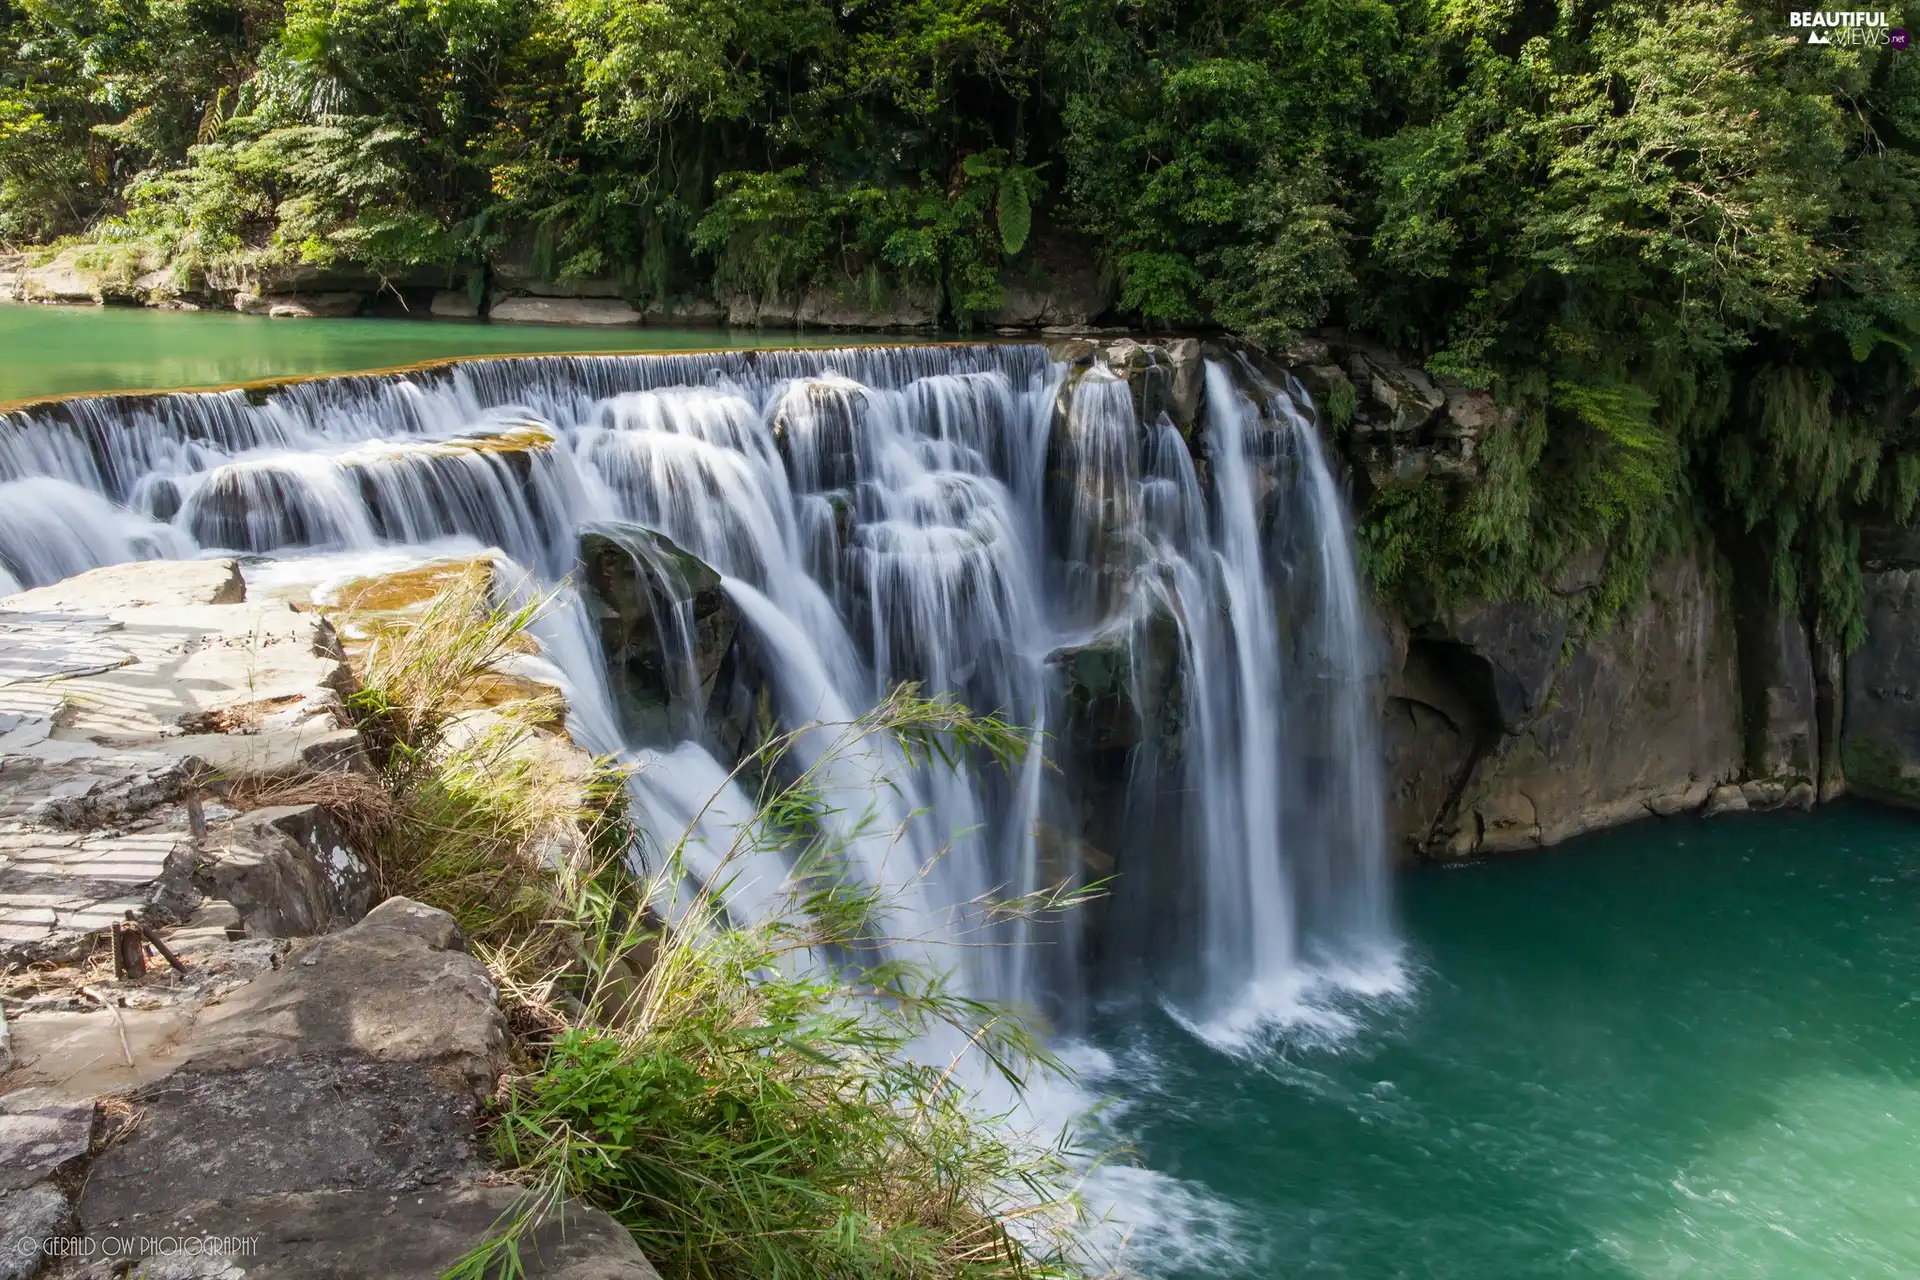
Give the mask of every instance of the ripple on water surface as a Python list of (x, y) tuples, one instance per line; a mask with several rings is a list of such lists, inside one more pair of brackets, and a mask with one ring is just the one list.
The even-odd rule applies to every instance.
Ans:
[(1314, 1020), (1268, 1032), (1251, 1055), (1242, 1043), (1208, 1044), (1159, 1009), (1109, 1017), (1094, 1039), (1111, 1053), (1098, 1085), (1116, 1098), (1110, 1121), (1143, 1158), (1146, 1201), (1138, 1260), (1155, 1277), (1503, 1277), (1507, 1276), (1904, 1277), (1920, 1274), (1920, 830), (1913, 817), (1853, 805), (1808, 816), (1643, 824), (1535, 857), (1405, 876), (1401, 904), (1410, 994), (1330, 1008), (1355, 1025), (1330, 1038)]

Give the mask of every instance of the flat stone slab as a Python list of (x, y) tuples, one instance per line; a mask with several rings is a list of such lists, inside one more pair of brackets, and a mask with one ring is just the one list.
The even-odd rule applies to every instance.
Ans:
[(37, 1097), (27, 1092), (0, 1097), (0, 1191), (18, 1191), (56, 1175), (62, 1168), (85, 1158), (89, 1151), (94, 1113), (93, 1102)]
[(137, 561), (96, 569), (47, 586), (24, 591), (0, 600), (0, 610), (83, 612), (158, 605), (237, 604), (246, 598), (246, 585), (234, 558), (201, 560)]
[(162, 740), (155, 749), (189, 763), (216, 793), (241, 784), (280, 781), (296, 775), (368, 768), (360, 733), (317, 717), (309, 723), (283, 729), (268, 729), (246, 734), (193, 734)]
[(0, 615), (0, 683), (52, 680), (103, 673), (131, 663), (135, 656), (126, 648), (112, 641), (121, 625), (106, 618), (54, 613), (13, 612)]
[(261, 1069), (316, 1055), (416, 1066), (435, 1072), (441, 1089), (474, 1098), (490, 1090), (504, 1061), (505, 1028), (485, 966), (462, 950), (458, 928), (447, 913), (393, 897), (351, 927), (301, 945), (265, 938), (182, 949), (189, 971), (182, 979), (157, 970), (142, 983), (98, 981), (91, 988), (115, 1003), (128, 1040), (124, 1051), (114, 1014), (84, 1005), (30, 1007), (9, 1020), (16, 1065), (6, 1082), (12, 1088), (34, 1087), (48, 1100), (78, 1100), (150, 1086), (189, 1066), (200, 1073)]
[(191, 884), (193, 850), (185, 830), (84, 835), (0, 825), (0, 961), (73, 959), (91, 948), (93, 937), (132, 911), (139, 917), (163, 922), (179, 918), (198, 904), (200, 894)]
[[(151, 1229), (143, 1217), (114, 1228), (89, 1228), (101, 1251), (112, 1237), (121, 1257), (130, 1256), (118, 1243), (160, 1234), (234, 1243), (229, 1273), (214, 1267), (174, 1276), (270, 1276), (280, 1280), (437, 1280), (519, 1207), (521, 1190), (512, 1186), (472, 1185), (413, 1194), (347, 1190), (257, 1195), (185, 1206)], [(518, 1253), (528, 1280), (660, 1280), (630, 1235), (606, 1213), (570, 1201), (522, 1240)]]
[[(120, 564), (0, 599), (0, 962), (72, 959), (127, 910), (158, 924), (185, 918), (201, 901), (193, 882), (194, 851), (182, 811), (169, 808), (193, 786), (219, 791), (366, 765), (359, 734), (346, 724), (342, 700), (353, 680), (329, 623), (278, 600), (249, 602), (234, 560)], [(318, 911), (300, 934), (327, 927), (337, 912)], [(90, 831), (81, 842), (66, 838), (75, 830)]]
[(49, 1238), (62, 1234), (71, 1205), (64, 1191), (53, 1183), (43, 1182), (23, 1189), (0, 1192), (0, 1246), (0, 1280), (28, 1280), (40, 1274), (44, 1256), (41, 1251)]
[(186, 779), (186, 765), (179, 756), (163, 751), (103, 747), (97, 744), (47, 739), (26, 750), (0, 757), (0, 819), (16, 819), (24, 823), (67, 828), (93, 826), (110, 822), (125, 823), (176, 797)]
[(355, 926), (302, 944), (279, 970), (265, 975), (203, 1010), (192, 1053), (201, 1069), (250, 1067), (312, 1053), (359, 1054), (380, 1062), (417, 1063), (441, 1067), (479, 1094), (490, 1090), (504, 1059), (505, 1029), (485, 966), (464, 951), (457, 926), (449, 914), (397, 896), (380, 904)]
[(366, 1189), (398, 1194), (471, 1178), (482, 1172), (475, 1131), (476, 1099), (462, 1090), (449, 1088), (427, 1066), (352, 1058), (304, 1057), (236, 1071), (183, 1070), (132, 1096), (142, 1118), (129, 1137), (95, 1159), (79, 1202), (80, 1221), (89, 1228), (120, 1225), (136, 1217), (169, 1218), (190, 1203), (231, 1197), (329, 1189)]
[(341, 696), (351, 688), (351, 676), (330, 625), (319, 615), (297, 611), (286, 601), (199, 602), (220, 593), (120, 592), (95, 591), (93, 579), (129, 568), (117, 565), (37, 591), (0, 599), (0, 715), (52, 717), (74, 739), (147, 747), (160, 738), (187, 733), (228, 733), (292, 727), (318, 717), (339, 728)]
[(34, 1010), (9, 1018), (16, 1065), (5, 1081), (9, 1087), (34, 1089), (37, 1095), (51, 1100), (83, 1101), (148, 1085), (179, 1069), (186, 1060), (185, 1048), (198, 1010), (192, 1003), (152, 1009), (121, 1009), (120, 1017), (134, 1065), (126, 1065), (115, 1017), (105, 1011)]

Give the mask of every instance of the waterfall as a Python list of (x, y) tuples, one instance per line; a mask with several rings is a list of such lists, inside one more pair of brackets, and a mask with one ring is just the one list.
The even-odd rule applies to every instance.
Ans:
[[(101, 563), (156, 557), (235, 553), (258, 561), (410, 551), (423, 560), (493, 546), (562, 595), (536, 634), (568, 692), (576, 739), (634, 762), (634, 810), (658, 843), (692, 829), (684, 854), (691, 875), (713, 875), (751, 806), (728, 775), (740, 743), (713, 728), (720, 676), (695, 653), (695, 604), (738, 625), (727, 678), (752, 663), (781, 728), (862, 715), (905, 680), (1007, 719), (1028, 744), (1012, 769), (916, 767), (884, 740), (833, 755), (825, 728), (796, 744), (801, 763), (832, 757), (824, 780), (853, 874), (884, 893), (914, 959), (950, 970), (968, 994), (1032, 1004), (1063, 1016), (1137, 972), (1195, 1021), (1243, 1026), (1283, 1012), (1309, 977), (1385, 943), (1389, 929), (1371, 636), (1345, 503), (1304, 391), (1228, 354), (1206, 361), (1200, 411), (1179, 422), (1124, 368), (1058, 362), (1037, 345), (476, 360), (389, 376), (322, 379), (261, 391), (88, 398), (30, 408), (0, 419), (0, 589), (45, 583)], [(653, 591), (660, 684), (672, 714), (641, 723), (624, 713), (588, 588), (570, 580), (586, 535), (599, 536)], [(727, 910), (746, 920), (776, 911), (790, 865), (780, 850), (756, 850), (730, 873)], [(1094, 878), (1111, 881), (1107, 898), (1061, 922), (1004, 917), (994, 900)]]

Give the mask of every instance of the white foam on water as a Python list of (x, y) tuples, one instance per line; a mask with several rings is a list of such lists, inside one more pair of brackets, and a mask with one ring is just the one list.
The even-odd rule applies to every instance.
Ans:
[(1081, 1040), (1061, 1044), (1056, 1054), (1071, 1075), (1043, 1080), (1023, 1100), (1023, 1110), (1039, 1135), (1064, 1128), (1072, 1135), (1068, 1145), (1085, 1153), (1078, 1161), (1080, 1216), (1073, 1232), (1073, 1255), (1093, 1274), (1127, 1276), (1168, 1273), (1242, 1275), (1258, 1263), (1261, 1251), (1257, 1224), (1235, 1205), (1204, 1186), (1140, 1164), (1126, 1147), (1125, 1120), (1144, 1095), (1158, 1091), (1164, 1067), (1147, 1049), (1118, 1053)]
[(243, 570), (250, 596), (297, 600), (322, 606), (336, 604), (343, 588), (366, 579), (386, 577), (440, 563), (450, 564), (484, 556), (503, 558), (503, 554), (473, 538), (453, 538), (412, 545), (393, 545), (313, 555), (249, 559)]
[(1098, 1214), (1085, 1233), (1091, 1258), (1101, 1267), (1124, 1274), (1164, 1274), (1169, 1272), (1242, 1276), (1258, 1265), (1262, 1254), (1256, 1225), (1241, 1209), (1203, 1187), (1142, 1166), (1109, 1164), (1090, 1173), (1082, 1191), (1091, 1215)]
[(1335, 1047), (1349, 1041), (1365, 1027), (1365, 1014), (1409, 999), (1414, 987), (1413, 976), (1398, 945), (1380, 944), (1345, 958), (1306, 963), (1243, 987), (1234, 997), (1198, 1016), (1167, 1001), (1161, 1007), (1183, 1030), (1215, 1051), (1237, 1057), (1254, 1057), (1284, 1046)]

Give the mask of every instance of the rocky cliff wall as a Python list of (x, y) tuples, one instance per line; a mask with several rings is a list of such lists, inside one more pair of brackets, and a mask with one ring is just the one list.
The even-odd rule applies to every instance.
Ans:
[[(1570, 635), (1571, 605), (1481, 604), (1410, 627), (1399, 621), (1385, 686), (1386, 753), (1393, 827), (1409, 853), (1448, 856), (1503, 852), (1554, 844), (1577, 834), (1653, 815), (1666, 816), (1703, 807), (1718, 786), (1741, 778), (1742, 718), (1733, 618), (1709, 548), (1699, 548), (1658, 568), (1650, 598), (1608, 631), (1588, 638)], [(1792, 777), (1780, 789), (1780, 799), (1800, 780)]]
[(1846, 659), (1839, 702), (1843, 710), (1841, 762), (1849, 786), (1861, 794), (1885, 802), (1920, 807), (1920, 531), (1876, 532), (1863, 541), (1867, 628), (1865, 642)]
[[(1381, 600), (1383, 735), (1390, 831), (1409, 857), (1456, 857), (1534, 848), (1643, 817), (1808, 804), (1838, 797), (1860, 769), (1874, 780), (1861, 789), (1884, 798), (1920, 798), (1920, 674), (1920, 609), (1920, 538), (1869, 574), (1871, 637), (1848, 663), (1814, 645), (1802, 620), (1773, 600), (1739, 538), (1704, 536), (1656, 569), (1648, 597), (1615, 624), (1591, 635), (1582, 629), (1584, 596), (1597, 585), (1599, 564), (1581, 566), (1539, 603), (1465, 602), (1415, 611)], [(1346, 460), (1359, 499), (1384, 487), (1435, 480), (1461, 485), (1478, 483), (1479, 445), (1510, 413), (1486, 393), (1438, 380), (1391, 352), (1335, 334), (1296, 344), (1283, 360), (1323, 407), (1341, 406), (1342, 423), (1323, 410), (1321, 427)]]

